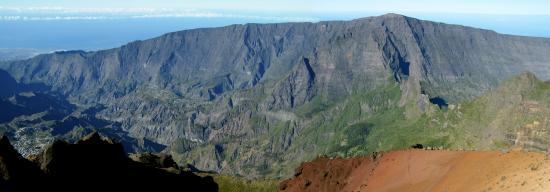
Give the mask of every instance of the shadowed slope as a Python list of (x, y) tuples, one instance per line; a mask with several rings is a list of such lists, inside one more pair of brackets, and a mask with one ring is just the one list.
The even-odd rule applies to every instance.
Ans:
[(4, 179), (1, 184), (2, 189), (20, 191), (35, 189), (54, 191), (105, 190), (158, 190), (181, 189), (185, 191), (217, 191), (218, 187), (211, 177), (200, 177), (180, 169), (172, 163), (164, 165), (132, 161), (125, 155), (122, 145), (101, 137), (96, 131), (72, 145), (63, 141), (56, 141), (43, 152), (40, 156), (33, 158), (34, 164), (23, 158), (13, 149), (5, 137), (1, 140), (0, 153), (2, 169), (0, 169)]

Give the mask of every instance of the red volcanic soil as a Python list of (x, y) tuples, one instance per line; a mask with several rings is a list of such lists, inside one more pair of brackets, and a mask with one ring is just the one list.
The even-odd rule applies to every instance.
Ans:
[(418, 150), (401, 151), (389, 152), (374, 160), (369, 157), (341, 158), (331, 158), (323, 157), (310, 162), (303, 163), (297, 170), (293, 178), (283, 181), (280, 185), (280, 191), (289, 192), (303, 191), (320, 192), (350, 191), (374, 191), (378, 192), (393, 191), (444, 191), (448, 192), (457, 191), (466, 191), (470, 192), (479, 191), (492, 192), (515, 191), (533, 191), (550, 192), (550, 157), (540, 153), (515, 151), (505, 153), (494, 151), (440, 151)]

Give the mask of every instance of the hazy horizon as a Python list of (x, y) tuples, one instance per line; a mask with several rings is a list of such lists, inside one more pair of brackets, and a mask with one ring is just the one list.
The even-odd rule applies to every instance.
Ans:
[(0, 28), (10, 30), (0, 30), (0, 49), (78, 50), (97, 50), (117, 47), (132, 41), (148, 39), (170, 32), (196, 28), (217, 27), (234, 24), (294, 22), (314, 22), (330, 20), (348, 20), (391, 13), (396, 13), (420, 19), (492, 30), (504, 34), (550, 38), (550, 13), (545, 12), (550, 9), (550, 3), (537, 0), (530, 0), (519, 3), (512, 1), (496, 1), (492, 0), (481, 2), (467, 0), (460, 2), (424, 0), (412, 3), (402, 0), (380, 1), (364, 1), (350, 0), (334, 2), (328, 1), (305, 1), (295, 2), (287, 0), (258, 2), (246, 0), (237, 0), (230, 3), (209, 0), (205, 1), (188, 0), (184, 1), (162, 0), (153, 2), (144, 0), (128, 2), (101, 0), (97, 1), (75, 0), (71, 1), (63, 0), (54, 1), (50, 0), (42, 1), (31, 0), (27, 1), (7, 1), (0, 3)]

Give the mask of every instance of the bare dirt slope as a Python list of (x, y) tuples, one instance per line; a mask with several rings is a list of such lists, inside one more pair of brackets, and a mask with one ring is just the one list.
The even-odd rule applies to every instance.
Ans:
[(294, 178), (281, 182), (280, 191), (312, 191), (316, 192), (331, 191), (460, 191), (542, 191), (546, 192), (550, 191), (550, 157), (540, 153), (515, 151), (505, 153), (494, 151), (443, 151), (407, 150), (387, 153), (373, 161), (370, 157), (347, 158), (319, 158), (311, 162), (304, 163), (298, 168)]

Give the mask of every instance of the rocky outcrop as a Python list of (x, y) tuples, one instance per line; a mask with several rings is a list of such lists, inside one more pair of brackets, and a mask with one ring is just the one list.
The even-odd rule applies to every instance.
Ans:
[(0, 183), (0, 189), (11, 191), (46, 190), (60, 191), (89, 190), (93, 191), (109, 189), (118, 190), (158, 190), (181, 189), (187, 191), (217, 191), (218, 187), (211, 177), (201, 177), (189, 172), (181, 170), (175, 165), (169, 156), (163, 156), (145, 155), (152, 159), (162, 159), (157, 163), (130, 160), (125, 154), (122, 145), (111, 140), (102, 138), (98, 133), (94, 132), (73, 144), (57, 140), (40, 155), (33, 159), (33, 163), (19, 155), (8, 142), (5, 136), (0, 141), (0, 169), (3, 179)]
[(279, 84), (275, 86), (272, 97), (268, 110), (272, 110), (291, 109), (304, 104), (311, 100), (315, 93), (315, 89), (314, 85), (315, 81), (315, 73), (312, 68), (309, 59), (303, 58), (302, 64), (296, 66), (295, 70)]
[(172, 155), (165, 154), (161, 154), (143, 153), (139, 153), (137, 154), (132, 154), (129, 156), (133, 161), (142, 163), (153, 167), (164, 168), (178, 168), (178, 166), (174, 161), (171, 156)]
[(34, 164), (28, 160), (22, 157), (13, 147), (10, 143), (8, 137), (2, 136), (0, 140), (0, 189), (8, 191), (14, 191), (20, 186), (24, 186), (29, 183), (41, 181), (39, 180), (44, 177), (44, 173)]

